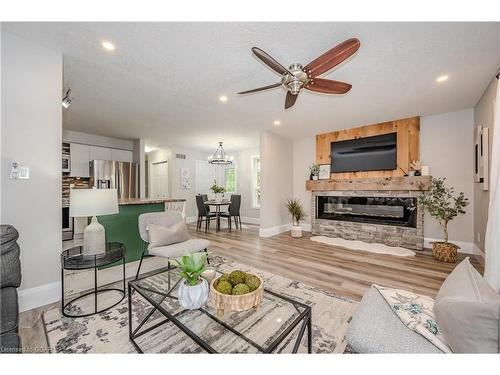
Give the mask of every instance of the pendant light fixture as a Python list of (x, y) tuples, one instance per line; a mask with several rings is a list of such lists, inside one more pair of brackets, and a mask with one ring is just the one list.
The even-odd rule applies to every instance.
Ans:
[(223, 147), (223, 142), (219, 142), (219, 145), (214, 154), (208, 157), (208, 163), (216, 165), (228, 165), (232, 164), (234, 159), (232, 156), (228, 156), (225, 151)]

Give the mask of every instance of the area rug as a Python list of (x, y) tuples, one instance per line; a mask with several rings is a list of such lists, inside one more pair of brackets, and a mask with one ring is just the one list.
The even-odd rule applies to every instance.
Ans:
[[(358, 305), (356, 301), (341, 297), (329, 292), (294, 281), (287, 278), (240, 264), (218, 257), (213, 257), (210, 262), (223, 272), (238, 269), (258, 274), (264, 281), (266, 288), (312, 306), (312, 331), (313, 353), (343, 353), (346, 345), (343, 339), (349, 322)], [(48, 343), (52, 353), (137, 353), (128, 338), (128, 306), (126, 299), (113, 308), (100, 314), (83, 318), (69, 318), (62, 316), (60, 309), (55, 308), (46, 312), (43, 317)], [(204, 353), (203, 349), (171, 323), (160, 326), (150, 337), (144, 339), (140, 344), (145, 353)], [(133, 318), (136, 322), (150, 310), (150, 305), (135, 296), (133, 296)], [(276, 349), (275, 353), (290, 353), (298, 333), (298, 328)], [(298, 353), (307, 353), (305, 334)], [(241, 352), (228, 348), (227, 352)], [(155, 319), (164, 319), (159, 316)], [(265, 315), (274, 313), (270, 311)]]
[(329, 245), (342, 247), (346, 248), (350, 250), (371, 252), (373, 253), (391, 255), (405, 257), (415, 256), (415, 252), (411, 250), (405, 248), (388, 246), (384, 244), (374, 243), (369, 243), (361, 241), (351, 240), (347, 240), (340, 238), (335, 238), (323, 236), (314, 236), (310, 238), (312, 242), (313, 241)]

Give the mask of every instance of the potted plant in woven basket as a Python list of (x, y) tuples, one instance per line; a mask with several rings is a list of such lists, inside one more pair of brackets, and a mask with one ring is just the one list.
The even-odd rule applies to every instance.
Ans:
[(299, 199), (288, 199), (286, 205), (287, 209), (292, 217), (293, 224), (291, 230), (291, 236), (297, 238), (302, 237), (302, 228), (300, 225), (300, 221), (306, 217), (306, 213)]
[(465, 207), (469, 204), (469, 200), (465, 197), (463, 191), (455, 196), (453, 187), (447, 188), (445, 185), (445, 178), (433, 179), (430, 190), (424, 193), (419, 199), (422, 206), (429, 212), (431, 216), (438, 220), (443, 230), (444, 236), (444, 242), (434, 242), (432, 246), (432, 250), (434, 258), (441, 261), (451, 263), (456, 262), (457, 251), (459, 247), (452, 243), (448, 242), (448, 223), (461, 214), (465, 214)]

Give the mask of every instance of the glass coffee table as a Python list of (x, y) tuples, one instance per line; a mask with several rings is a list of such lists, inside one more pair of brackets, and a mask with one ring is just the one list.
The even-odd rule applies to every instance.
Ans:
[[(181, 331), (208, 353), (272, 353), (277, 350), (285, 352), (297, 353), (307, 330), (307, 352), (312, 353), (312, 314), (310, 306), (265, 288), (262, 303), (256, 308), (241, 312), (227, 312), (222, 316), (217, 316), (217, 310), (208, 303), (200, 309), (192, 310), (183, 309), (178, 302), (178, 286), (182, 280), (178, 268), (173, 268), (128, 283), (129, 338), (137, 352), (142, 353), (149, 350), (146, 346), (154, 340), (161, 341), (158, 337), (162, 330), (169, 329), (164, 340)], [(133, 311), (133, 299), (140, 306), (146, 306), (149, 311), (140, 313)]]

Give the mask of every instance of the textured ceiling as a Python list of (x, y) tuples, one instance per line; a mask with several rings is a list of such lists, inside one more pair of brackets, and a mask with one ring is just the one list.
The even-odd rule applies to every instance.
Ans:
[[(71, 87), (75, 98), (73, 105), (63, 114), (64, 128), (110, 136), (128, 138), (145, 138), (149, 145), (179, 145), (209, 150), (214, 149), (217, 141), (224, 140), (227, 150), (237, 150), (258, 145), (259, 131), (268, 130), (295, 139), (327, 131), (404, 117), (452, 111), (473, 107), (500, 65), (500, 23), (10, 23), (2, 25), (5, 30), (62, 52), (64, 56), (64, 84)], [(337, 96), (302, 91), (295, 106), (285, 111), (283, 107), (285, 92), (282, 88), (238, 97), (236, 92), (278, 82), (280, 78), (251, 55), (250, 47), (259, 46), (287, 67), (294, 62), (307, 63), (338, 43), (352, 36), (361, 40), (361, 49), (350, 61), (323, 76), (351, 83), (354, 87), (347, 95)], [(113, 53), (104, 51), (99, 44), (104, 39), (112, 41), (117, 46)], [(434, 82), (440, 74), (449, 74), (449, 80), (441, 84)], [(225, 105), (218, 100), (219, 95), (227, 95), (229, 99)], [(281, 120), (281, 127), (272, 126), (275, 119)]]

